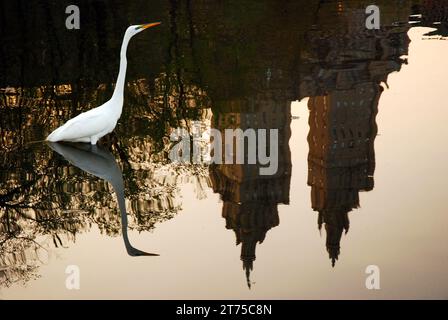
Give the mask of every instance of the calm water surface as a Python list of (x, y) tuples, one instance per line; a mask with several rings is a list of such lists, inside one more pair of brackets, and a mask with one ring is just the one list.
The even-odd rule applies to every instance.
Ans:
[[(128, 7), (116, 0), (112, 6), (83, 5), (85, 23), (76, 35), (59, 27), (58, 5), (31, 7), (36, 19), (26, 22), (33, 32), (24, 33), (11, 17), (5, 19), (0, 30), (3, 42), (0, 83), (0, 299), (91, 299), (95, 298), (170, 299), (343, 299), (448, 298), (448, 220), (446, 198), (447, 129), (447, 99), (448, 46), (444, 24), (447, 8), (424, 1), (400, 1), (400, 5), (382, 4), (382, 30), (364, 31), (363, 1), (299, 1), (282, 5), (274, 1), (240, 2), (228, 6), (185, 2), (154, 2), (152, 10), (142, 1)], [(279, 128), (279, 170), (274, 176), (259, 176), (258, 165), (175, 165), (167, 159), (173, 145), (168, 136), (179, 126), (191, 131), (194, 123), (206, 128)], [(130, 46), (124, 111), (114, 135), (105, 138), (99, 147), (40, 143), (50, 131), (76, 114), (105, 102), (112, 92), (118, 64), (118, 51), (125, 26), (150, 19), (164, 22), (160, 30), (138, 36)], [(366, 269), (371, 264), (381, 268), (381, 290), (366, 290)], [(66, 290), (66, 271), (68, 265), (80, 267), (81, 290)], [(409, 15), (420, 14), (418, 23), (409, 25)], [(47, 14), (55, 18), (42, 26)], [(7, 35), (5, 24), (15, 32)]]

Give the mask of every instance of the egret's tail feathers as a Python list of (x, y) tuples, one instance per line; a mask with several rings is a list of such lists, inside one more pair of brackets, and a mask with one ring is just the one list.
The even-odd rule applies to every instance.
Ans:
[(55, 138), (55, 134), (57, 130), (54, 131), (47, 136), (46, 141), (52, 142), (56, 142), (57, 140)]
[(56, 129), (51, 133), (50, 134), (46, 139), (46, 141), (53, 142), (57, 142), (62, 140), (61, 133), (63, 127), (60, 127)]

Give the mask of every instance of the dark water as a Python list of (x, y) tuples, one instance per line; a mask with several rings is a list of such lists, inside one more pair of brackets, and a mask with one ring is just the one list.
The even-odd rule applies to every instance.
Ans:
[[(448, 46), (446, 28), (448, 5), (445, 1), (378, 1), (381, 11), (381, 29), (369, 31), (364, 27), (366, 1), (132, 1), (80, 1), (81, 30), (66, 30), (65, 23), (67, 1), (50, 2), (8, 1), (0, 4), (0, 140), (0, 297), (5, 298), (394, 298), (448, 298), (445, 168), (448, 155), (443, 140), (448, 134), (444, 121), (447, 115), (445, 96)], [(279, 169), (274, 176), (260, 176), (254, 165), (180, 165), (169, 162), (170, 133), (179, 126), (191, 131), (195, 123), (222, 131), (228, 128), (279, 129)], [(124, 111), (114, 134), (105, 137), (97, 148), (80, 145), (49, 145), (41, 141), (54, 129), (77, 114), (106, 102), (111, 96), (118, 69), (121, 40), (127, 25), (162, 20), (162, 26), (136, 36), (129, 45)], [(81, 268), (81, 290), (67, 290), (65, 270), (71, 264)], [(381, 269), (381, 290), (366, 290), (366, 269), (371, 264)]]

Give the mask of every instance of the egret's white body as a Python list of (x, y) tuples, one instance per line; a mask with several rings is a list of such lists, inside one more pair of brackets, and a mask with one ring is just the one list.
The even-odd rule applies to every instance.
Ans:
[(64, 141), (92, 143), (90, 144), (95, 145), (99, 139), (113, 131), (121, 115), (123, 106), (123, 99), (127, 62), (126, 53), (129, 41), (136, 34), (146, 29), (160, 24), (160, 22), (143, 25), (136, 25), (128, 27), (125, 33), (122, 44), (120, 54), (120, 67), (116, 85), (111, 99), (102, 105), (86, 112), (82, 113), (66, 122), (65, 124), (55, 130), (48, 136), (46, 140), (51, 142)]
[(90, 143), (94, 145), (102, 137), (113, 131), (121, 115), (122, 103), (120, 108), (116, 112), (113, 107), (119, 104), (112, 99), (102, 105), (80, 114), (52, 132), (47, 138), (48, 141), (53, 142), (61, 141), (82, 142)]

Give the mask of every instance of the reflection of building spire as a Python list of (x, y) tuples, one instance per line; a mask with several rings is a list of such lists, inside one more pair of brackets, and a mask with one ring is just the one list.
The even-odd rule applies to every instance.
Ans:
[[(272, 227), (278, 225), (278, 212), (275, 207), (270, 207), (266, 204), (257, 205), (257, 203), (248, 203), (241, 205), (226, 202), (223, 207), (223, 215), (226, 219), (226, 228), (234, 230), (236, 238), (236, 244), (241, 246), (241, 253), (240, 257), (243, 264), (243, 270), (245, 271), (248, 288), (251, 289), (250, 273), (253, 269), (253, 263), (256, 259), (256, 249), (257, 243), (261, 243), (264, 241), (267, 231)], [(263, 210), (264, 206), (268, 207), (267, 210)]]
[(250, 273), (253, 269), (253, 260), (244, 259), (243, 262), (243, 270), (245, 270), (246, 274), (246, 279), (248, 288), (251, 289), (251, 286)]
[[(258, 241), (255, 237), (254, 239), (251, 234), (243, 234), (242, 236), (241, 259), (243, 262), (243, 269), (246, 273), (246, 277), (248, 288), (251, 289), (250, 273), (253, 269), (253, 262), (255, 261), (256, 257), (256, 245)], [(264, 234), (263, 237), (264, 239)]]
[(243, 262), (243, 270), (245, 270), (246, 276), (247, 285), (250, 290), (251, 288), (250, 272), (253, 270), (253, 262), (255, 259), (255, 255), (253, 258), (245, 257), (241, 257), (241, 258)]
[(345, 230), (345, 235), (349, 229), (349, 223), (348, 212), (343, 209), (341, 210), (331, 210), (334, 212), (330, 212), (326, 210), (320, 211), (318, 215), (318, 226), (320, 231), (323, 223), (325, 223), (326, 237), (326, 245), (327, 251), (332, 262), (332, 266), (334, 267), (335, 263), (339, 256), (340, 252), (340, 243), (342, 235)]

